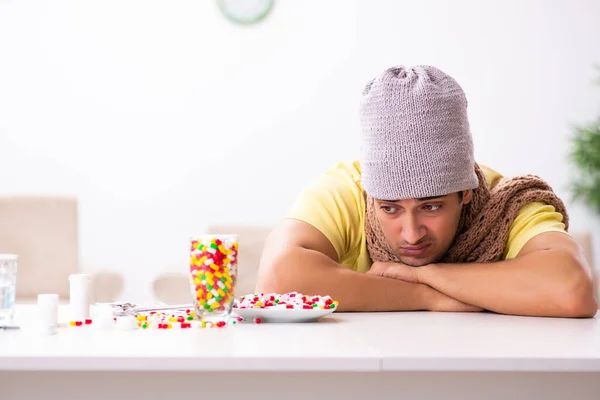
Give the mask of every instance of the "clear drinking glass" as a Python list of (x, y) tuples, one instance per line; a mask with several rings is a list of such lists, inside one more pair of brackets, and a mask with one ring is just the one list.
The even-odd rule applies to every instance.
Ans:
[(14, 314), (14, 308), (16, 292), (16, 287), (18, 263), (18, 256), (14, 254), (0, 254), (0, 322), (8, 322), (12, 321)]
[(238, 245), (238, 234), (216, 234), (214, 235), (203, 235), (190, 238), (190, 284), (196, 317), (204, 322), (210, 322), (214, 324), (227, 324), (233, 305), (237, 275)]

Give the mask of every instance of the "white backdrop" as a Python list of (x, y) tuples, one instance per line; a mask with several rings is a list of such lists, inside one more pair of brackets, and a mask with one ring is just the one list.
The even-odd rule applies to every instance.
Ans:
[(455, 77), (467, 92), (477, 160), (505, 174), (535, 173), (547, 179), (570, 206), (573, 230), (589, 230), (600, 237), (598, 217), (572, 201), (568, 186), (574, 172), (567, 159), (571, 125), (588, 122), (600, 114), (600, 88), (592, 83), (600, 76), (593, 67), (600, 62), (600, 1), (506, 1), (278, 0), (272, 14), (261, 24), (251, 27), (235, 26), (220, 15), (214, 1), (0, 0), (0, 195), (25, 194), (76, 195), (80, 202), (80, 258), (82, 270), (117, 269), (124, 273), (128, 282), (123, 297), (133, 301), (147, 301), (151, 277), (163, 271), (186, 270), (188, 234), (202, 232), (209, 223), (277, 223), (304, 184), (339, 159), (358, 157), (359, 134), (357, 112), (359, 94), (364, 84), (381, 70), (396, 64), (433, 64)]

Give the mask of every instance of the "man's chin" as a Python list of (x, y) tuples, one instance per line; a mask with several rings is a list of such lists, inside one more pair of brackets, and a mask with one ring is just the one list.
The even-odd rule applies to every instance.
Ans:
[(400, 262), (404, 264), (413, 267), (419, 267), (427, 265), (433, 262), (429, 257), (420, 259), (419, 258), (401, 257), (400, 258)]

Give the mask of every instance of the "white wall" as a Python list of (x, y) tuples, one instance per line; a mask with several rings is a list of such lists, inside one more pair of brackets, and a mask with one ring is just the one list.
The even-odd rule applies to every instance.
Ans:
[(67, 194), (80, 199), (81, 268), (90, 271), (105, 268), (120, 269), (128, 279), (123, 299), (146, 302), (152, 276), (165, 270), (186, 270), (189, 233), (202, 232), (209, 223), (275, 223), (285, 212), (302, 186), (319, 172), (341, 158), (358, 156), (359, 134), (357, 114), (358, 97), (364, 83), (381, 70), (395, 64), (434, 64), (454, 76), (467, 92), (477, 159), (505, 174), (535, 173), (547, 179), (571, 207), (573, 229), (592, 229), (600, 237), (599, 220), (581, 206), (572, 205), (567, 187), (572, 169), (566, 159), (570, 124), (585, 122), (600, 115), (600, 87), (593, 87), (594, 63), (600, 64), (600, 3), (596, 1), (421, 1), (279, 0), (267, 21), (254, 27), (236, 27), (221, 16), (213, 0), (177, 1), (84, 1), (0, 0), (0, 194)]

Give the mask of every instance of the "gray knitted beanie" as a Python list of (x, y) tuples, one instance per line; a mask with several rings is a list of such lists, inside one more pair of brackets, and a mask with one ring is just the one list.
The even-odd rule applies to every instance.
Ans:
[(395, 200), (438, 196), (460, 191), (477, 188), (478, 181), (474, 168), (474, 152), (467, 114), (467, 101), (464, 92), (456, 81), (435, 67), (427, 66), (406, 67), (398, 66), (385, 71), (367, 84), (363, 92), (360, 108), (360, 116), (362, 128), (362, 156), (361, 163), (363, 188), (369, 196), (382, 200)]

